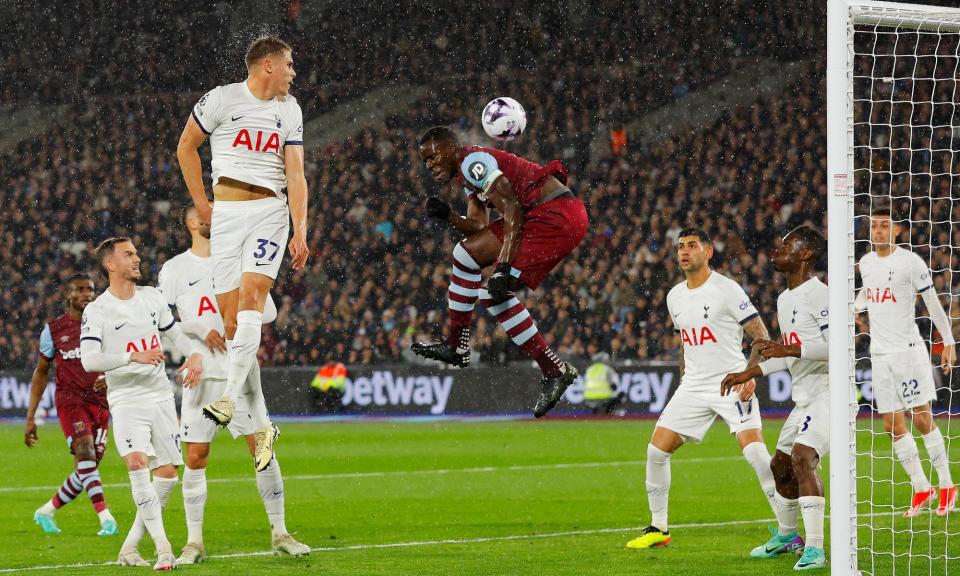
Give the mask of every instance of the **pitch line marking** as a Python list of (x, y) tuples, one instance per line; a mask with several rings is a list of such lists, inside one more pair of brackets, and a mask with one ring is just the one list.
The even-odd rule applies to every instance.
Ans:
[[(484, 543), (492, 542), (543, 539), (575, 536), (618, 533), (643, 530), (644, 526), (611, 528), (565, 531), (537, 534), (528, 534), (452, 539), (447, 539), (371, 544), (362, 544), (338, 547), (319, 547), (311, 548), (311, 552), (331, 552), (401, 548), (424, 546)], [(671, 525), (671, 529), (719, 527), (771, 523), (776, 522), (776, 518), (766, 518), (762, 519), (692, 523)], [(116, 562), (103, 562), (99, 563), (82, 563), (59, 565), (33, 566), (18, 568), (0, 568), (0, 573), (10, 573), (22, 571), (38, 571), (59, 569), (116, 566)], [(226, 559), (275, 555), (273, 550), (214, 555), (207, 556), (208, 559)], [(867, 517), (892, 515), (888, 512), (859, 514), (858, 517)]]
[[(439, 469), (384, 471), (354, 472), (300, 475), (283, 475), (283, 481), (304, 480), (349, 479), (415, 475), (443, 475), (463, 473), (486, 473), (508, 471), (524, 471), (631, 466), (643, 465), (647, 460), (643, 460), (541, 464), (529, 465), (491, 466)], [(698, 463), (740, 460), (742, 456), (681, 458), (671, 461), (675, 464), (686, 463)], [(0, 493), (31, 491), (55, 491), (61, 486), (10, 486), (0, 487)], [(209, 478), (207, 483), (225, 483), (248, 482), (252, 479), (248, 476), (224, 478)], [(107, 488), (129, 488), (129, 483), (108, 483), (102, 485)]]

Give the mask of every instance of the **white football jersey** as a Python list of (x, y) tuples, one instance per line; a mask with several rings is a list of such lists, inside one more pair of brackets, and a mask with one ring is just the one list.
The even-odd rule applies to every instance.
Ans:
[[(119, 353), (136, 352), (148, 349), (162, 349), (160, 334), (174, 326), (175, 322), (171, 312), (159, 291), (153, 287), (137, 286), (133, 297), (125, 300), (118, 299), (107, 290), (88, 305), (83, 312), (81, 328), (81, 340), (99, 340), (102, 353)], [(131, 362), (127, 365), (105, 372), (108, 404), (113, 407), (123, 403), (132, 404), (161, 401), (172, 397), (172, 389), (163, 362), (156, 366)]]
[(301, 110), (294, 96), (278, 97), (265, 101), (254, 96), (245, 81), (216, 87), (201, 98), (193, 108), (193, 117), (205, 133), (209, 135), (212, 159), (212, 178), (214, 186), (222, 176), (273, 190), (279, 198), (285, 198), (286, 179), (283, 148), (288, 145), (303, 145), (303, 123)]
[[(829, 321), (829, 287), (814, 276), (794, 289), (787, 289), (778, 297), (777, 306), (781, 337), (784, 344), (800, 346), (817, 341), (828, 342), (827, 330)], [(792, 378), (792, 398), (796, 404), (805, 404), (820, 394), (827, 394), (829, 389), (828, 362), (803, 358), (790, 357), (785, 359)]]
[(744, 371), (747, 362), (742, 349), (743, 331), (742, 325), (759, 314), (742, 287), (733, 280), (713, 270), (704, 284), (694, 289), (689, 289), (685, 280), (671, 289), (667, 296), (667, 306), (674, 326), (681, 336), (683, 348), (685, 369), (681, 384), (719, 393), (721, 380), (727, 373)]
[[(213, 287), (213, 265), (211, 257), (201, 257), (188, 250), (164, 263), (158, 276), (158, 287), (169, 307), (175, 307), (181, 322), (202, 326), (202, 331), (206, 336), (213, 329), (223, 335), (225, 331), (222, 317), (218, 309)], [(203, 379), (226, 379), (226, 354), (218, 351), (212, 352), (206, 345), (204, 339), (199, 337), (191, 331), (185, 330), (185, 335), (193, 341), (203, 357)]]
[(887, 257), (880, 257), (874, 252), (866, 253), (859, 262), (862, 286), (856, 298), (855, 307), (858, 311), (866, 310), (869, 316), (870, 354), (881, 354), (903, 352), (923, 342), (916, 321), (916, 298), (918, 294), (932, 287), (932, 277), (929, 269), (920, 257), (906, 249), (897, 247)]

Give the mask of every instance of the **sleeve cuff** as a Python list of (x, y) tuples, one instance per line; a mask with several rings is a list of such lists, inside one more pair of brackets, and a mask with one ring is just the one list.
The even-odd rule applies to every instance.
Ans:
[(200, 128), (205, 134), (209, 136), (211, 132), (207, 130), (199, 119), (195, 112), (192, 111), (191, 113), (195, 121)]
[(755, 313), (739, 321), (739, 324), (742, 325), (746, 323), (759, 316), (759, 313)]

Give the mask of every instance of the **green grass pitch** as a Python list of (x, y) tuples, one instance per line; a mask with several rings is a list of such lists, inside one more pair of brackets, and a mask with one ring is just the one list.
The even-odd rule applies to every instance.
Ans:
[[(179, 569), (192, 574), (432, 574), (453, 575), (550, 574), (737, 575), (793, 573), (794, 556), (763, 561), (748, 558), (749, 549), (764, 541), (773, 518), (752, 471), (724, 427), (716, 424), (702, 444), (685, 446), (674, 456), (670, 514), (674, 542), (666, 549), (634, 552), (623, 547), (648, 522), (643, 459), (654, 422), (633, 420), (543, 421), (414, 423), (408, 422), (363, 422), (283, 425), (277, 449), (286, 482), (287, 527), (315, 550), (305, 559), (269, 555), (269, 532), (245, 446), (223, 434), (215, 442), (208, 471), (209, 491), (205, 525), (206, 563)], [(85, 494), (57, 514), (62, 535), (45, 536), (32, 521), (32, 512), (47, 499), (71, 468), (58, 426), (41, 426), (39, 447), (29, 451), (23, 444), (20, 424), (0, 424), (0, 448), (4, 454), (0, 490), (0, 569), (31, 574), (86, 574), (147, 573), (147, 569), (120, 569), (112, 565), (123, 537), (96, 537), (97, 520)], [(861, 569), (874, 574), (909, 573), (947, 574), (945, 554), (960, 555), (960, 523), (926, 513), (911, 523), (886, 509), (893, 492), (901, 508), (910, 499), (910, 487), (890, 456), (889, 439), (873, 438), (880, 459), (871, 462), (876, 483), (861, 479), (861, 491), (873, 489), (874, 507), (861, 506), (861, 512), (879, 515), (862, 519), (885, 530), (860, 530), (861, 544), (890, 553), (871, 561), (861, 554)], [(134, 515), (126, 474), (111, 444), (101, 470), (109, 505), (125, 533)], [(186, 542), (183, 508), (179, 484), (164, 513), (166, 530), (177, 551)], [(772, 450), (782, 420), (766, 421), (766, 443)], [(960, 442), (952, 442), (951, 461), (960, 462)], [(861, 476), (870, 471), (871, 459), (861, 458)], [(152, 557), (152, 542), (145, 541), (140, 551)], [(895, 489), (885, 482), (894, 471), (899, 482)], [(864, 431), (861, 446), (871, 440)]]

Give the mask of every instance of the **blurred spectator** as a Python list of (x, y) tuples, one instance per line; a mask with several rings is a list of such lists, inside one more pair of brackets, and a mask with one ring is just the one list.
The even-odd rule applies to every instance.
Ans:
[(311, 383), (311, 392), (318, 409), (323, 412), (339, 412), (342, 407), (342, 399), (346, 389), (346, 383), (347, 371), (345, 365), (337, 360), (332, 354), (328, 354), (324, 363), (317, 372)]

